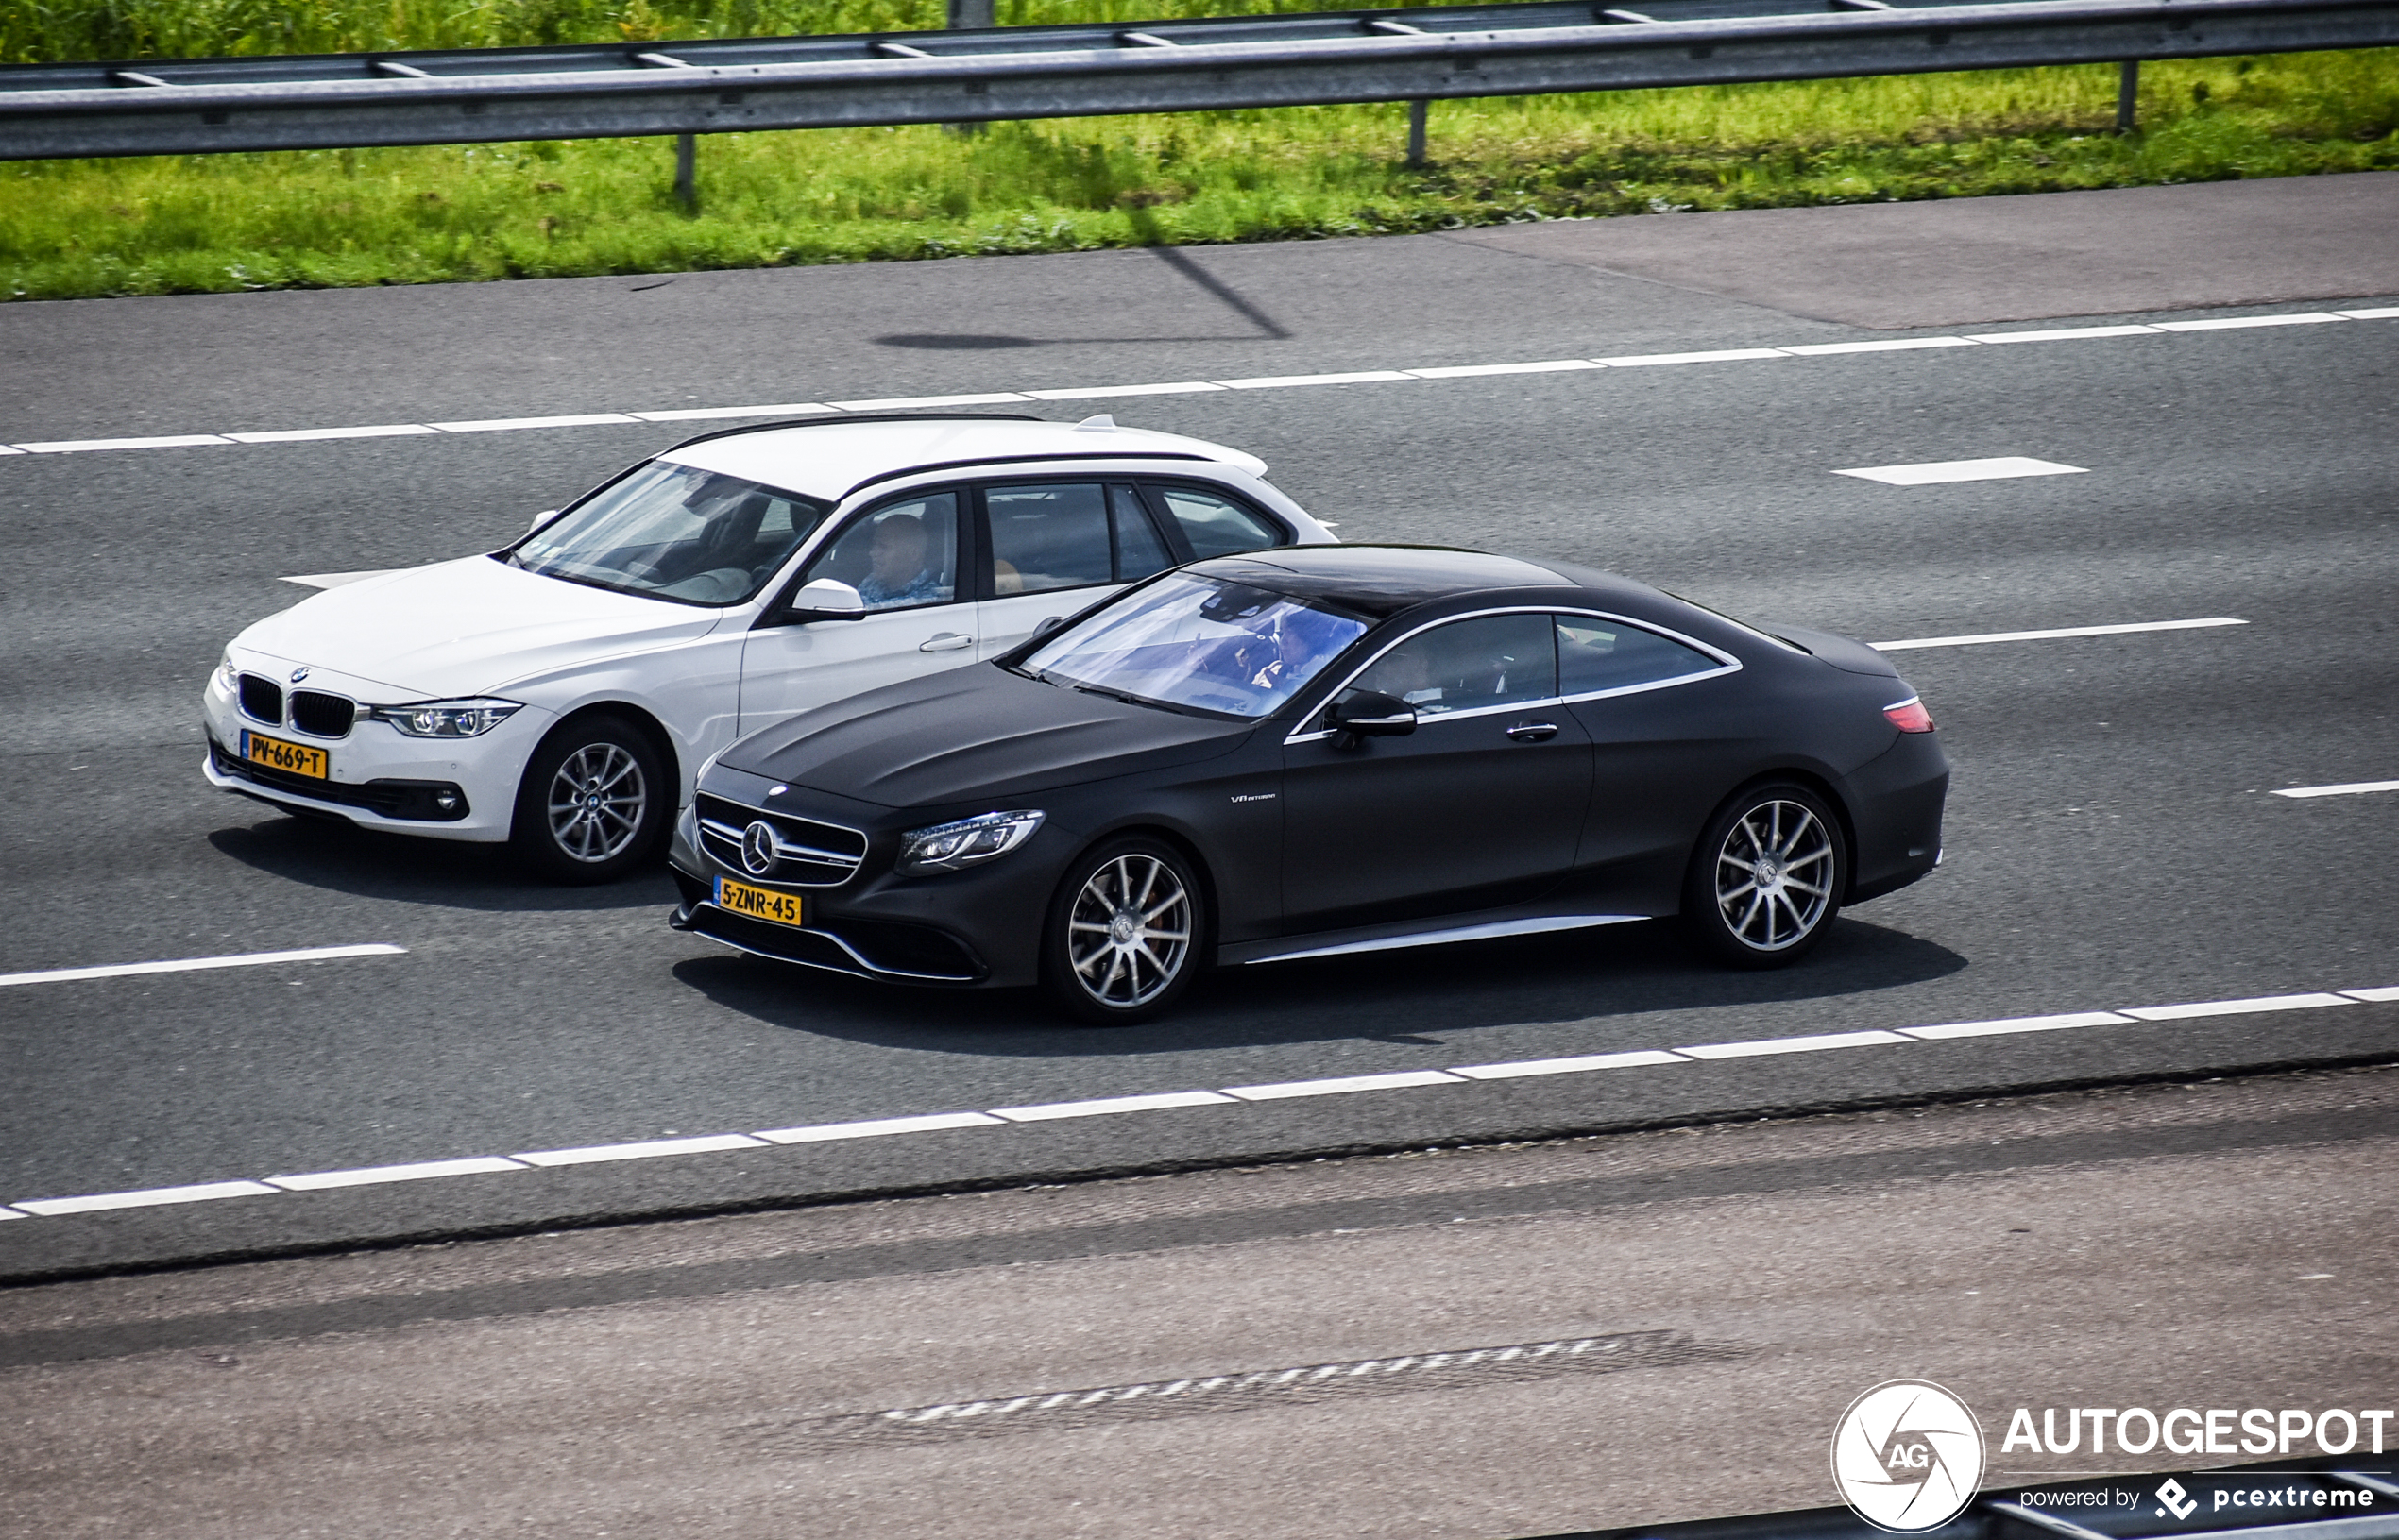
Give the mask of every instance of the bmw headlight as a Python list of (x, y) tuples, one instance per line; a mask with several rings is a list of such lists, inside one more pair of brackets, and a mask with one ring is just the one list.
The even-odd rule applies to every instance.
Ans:
[(991, 813), (906, 832), (895, 870), (901, 875), (927, 875), (956, 871), (998, 857), (1021, 846), (1041, 824), (1046, 815), (1038, 809)]
[(229, 693), (235, 691), (238, 685), (238, 670), (229, 647), (223, 653), (215, 672), (215, 682), (219, 688)]
[(520, 703), (497, 699), (480, 698), (466, 700), (428, 702), (409, 704), (369, 707), (371, 719), (390, 724), (405, 736), (423, 738), (461, 738), (478, 736), (494, 728), (521, 708)]

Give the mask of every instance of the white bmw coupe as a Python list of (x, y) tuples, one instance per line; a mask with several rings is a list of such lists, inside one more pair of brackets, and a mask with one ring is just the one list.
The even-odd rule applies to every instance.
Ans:
[(221, 789), (375, 830), (515, 845), (536, 866), (568, 882), (609, 881), (653, 857), (708, 756), (766, 723), (881, 685), (992, 657), (1130, 582), (1186, 561), (1279, 545), (1333, 542), (1335, 535), (1264, 480), (1264, 462), (1220, 445), (1091, 419), (1072, 425), (1021, 416), (853, 416), (740, 429), (696, 438), (625, 470), (502, 550), (364, 579), (329, 590), (247, 627), (227, 649), (204, 693), (209, 780)]

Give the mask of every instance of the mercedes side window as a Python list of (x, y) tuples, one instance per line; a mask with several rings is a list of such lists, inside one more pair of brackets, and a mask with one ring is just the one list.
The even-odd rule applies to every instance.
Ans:
[(1097, 482), (997, 485), (985, 489), (984, 500), (994, 594), (999, 597), (1114, 582), (1114, 561), (1106, 487)]
[(957, 598), (958, 493), (942, 492), (889, 503), (854, 521), (809, 562), (799, 584), (830, 579), (856, 589), (865, 610), (889, 610), (951, 602)]
[(1570, 697), (1663, 682), (1713, 671), (1726, 667), (1720, 660), (1682, 644), (1623, 622), (1575, 615), (1556, 618), (1560, 693)]
[(1195, 560), (1257, 550), (1286, 543), (1287, 535), (1259, 514), (1223, 496), (1183, 484), (1159, 483), (1151, 486), (1189, 546)]
[(1352, 683), (1351, 691), (1369, 691), (1393, 696), (1411, 704), (1421, 719), (1557, 697), (1558, 678), (1551, 616), (1516, 613), (1455, 621), (1420, 634), (1388, 650)]

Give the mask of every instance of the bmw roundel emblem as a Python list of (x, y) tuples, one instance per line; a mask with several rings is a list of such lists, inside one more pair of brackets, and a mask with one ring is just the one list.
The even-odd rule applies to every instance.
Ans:
[(776, 864), (775, 833), (772, 825), (763, 820), (752, 822), (744, 832), (741, 846), (742, 866), (753, 875), (763, 876), (772, 872)]
[(289, 677), (289, 682), (293, 684), (300, 683), (307, 678), (312, 668), (308, 666), (301, 666), (292, 671)]

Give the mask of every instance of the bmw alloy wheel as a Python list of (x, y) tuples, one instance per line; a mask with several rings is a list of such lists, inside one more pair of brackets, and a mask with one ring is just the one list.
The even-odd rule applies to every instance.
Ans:
[(569, 756), (553, 775), (547, 799), (552, 836), (561, 850), (575, 860), (595, 864), (611, 859), (628, 849), (642, 830), (649, 791), (638, 763), (620, 745), (603, 742), (587, 745)]

